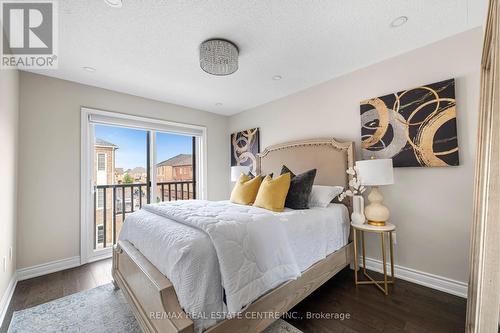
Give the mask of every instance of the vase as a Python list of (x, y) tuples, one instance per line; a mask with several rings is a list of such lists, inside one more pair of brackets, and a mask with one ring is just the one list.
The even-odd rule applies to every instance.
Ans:
[(359, 195), (355, 195), (354, 197), (353, 195), (353, 211), (351, 215), (351, 220), (353, 224), (364, 224), (366, 219), (365, 220), (364, 209), (364, 200), (363, 196)]

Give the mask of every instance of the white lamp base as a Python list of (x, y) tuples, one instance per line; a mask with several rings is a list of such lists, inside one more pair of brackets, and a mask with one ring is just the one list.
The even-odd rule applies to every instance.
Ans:
[(365, 215), (367, 219), (369, 224), (377, 226), (384, 226), (389, 219), (390, 215), (388, 208), (382, 204), (383, 197), (379, 190), (377, 186), (373, 186), (369, 195), (368, 196), (369, 205), (365, 207)]

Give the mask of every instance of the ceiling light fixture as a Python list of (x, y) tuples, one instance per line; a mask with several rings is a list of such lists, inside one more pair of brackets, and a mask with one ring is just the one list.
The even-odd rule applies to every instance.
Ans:
[(122, 0), (104, 0), (105, 3), (109, 6), (115, 8), (121, 8), (123, 4), (122, 5)]
[(390, 25), (391, 28), (395, 28), (399, 27), (403, 25), (408, 22), (408, 17), (406, 16), (401, 16), (399, 17), (398, 17), (391, 22)]
[(238, 70), (238, 59), (239, 51), (236, 45), (229, 41), (221, 39), (211, 39), (204, 42), (200, 45), (200, 67), (206, 72), (213, 75), (221, 76), (230, 75)]
[(276, 75), (272, 77), (272, 79), (278, 81), (276, 80), (281, 80), (282, 78), (282, 76), (278, 75)]
[(214, 105), (218, 107), (219, 107), (223, 105), (223, 103), (219, 102)]
[(82, 67), (82, 69), (88, 72), (95, 72), (96, 70), (95, 68), (86, 66), (84, 67)]

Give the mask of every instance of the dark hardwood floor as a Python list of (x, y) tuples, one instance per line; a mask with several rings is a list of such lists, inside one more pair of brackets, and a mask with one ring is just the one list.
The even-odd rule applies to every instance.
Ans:
[[(391, 289), (389, 296), (385, 296), (373, 286), (365, 286), (353, 287), (353, 271), (346, 268), (289, 312), (288, 321), (304, 332), (328, 333), (333, 332), (359, 333), (382, 332), (464, 332), (466, 302), (465, 299), (400, 280)], [(53, 300), (74, 293), (111, 282), (111, 260), (105, 260), (79, 267), (19, 282), (17, 286), (5, 320), (0, 332), (6, 332), (13, 312)], [(340, 317), (336, 319), (328, 319), (327, 316)], [(317, 317), (307, 319), (308, 315)]]
[[(365, 333), (376, 332), (446, 332), (455, 333), (464, 332), (466, 308), (466, 299), (438, 291), (401, 280), (396, 280), (396, 284), (390, 288), (390, 296), (385, 296), (373, 285), (354, 286), (354, 271), (347, 268), (342, 271), (325, 284), (294, 308), (291, 313), (296, 312), (296, 316), (306, 317), (307, 312), (349, 314), (349, 319), (340, 320), (316, 319), (289, 319), (288, 321), (298, 328), (305, 332), (347, 332), (361, 332)], [(373, 272), (369, 273), (380, 280), (383, 275)]]
[(112, 279), (111, 274), (111, 259), (109, 259), (58, 272), (35, 278), (18, 282), (3, 324), (0, 328), (0, 333), (6, 333), (13, 312), (38, 305), (58, 298), (109, 283)]

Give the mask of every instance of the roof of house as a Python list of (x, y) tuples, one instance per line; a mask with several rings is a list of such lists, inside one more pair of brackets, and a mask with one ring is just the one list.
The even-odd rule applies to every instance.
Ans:
[(157, 168), (159, 166), (177, 166), (192, 165), (192, 155), (190, 154), (179, 154), (171, 158), (161, 162), (157, 164)]
[(95, 138), (95, 146), (110, 147), (118, 148), (118, 146), (114, 144), (104, 140), (100, 138)]
[(121, 175), (125, 174), (124, 173), (124, 169), (122, 168), (115, 168), (115, 173)]
[(146, 169), (143, 167), (135, 167), (132, 169), (128, 169), (124, 172), (126, 173), (133, 174), (141, 174), (146, 173)]

